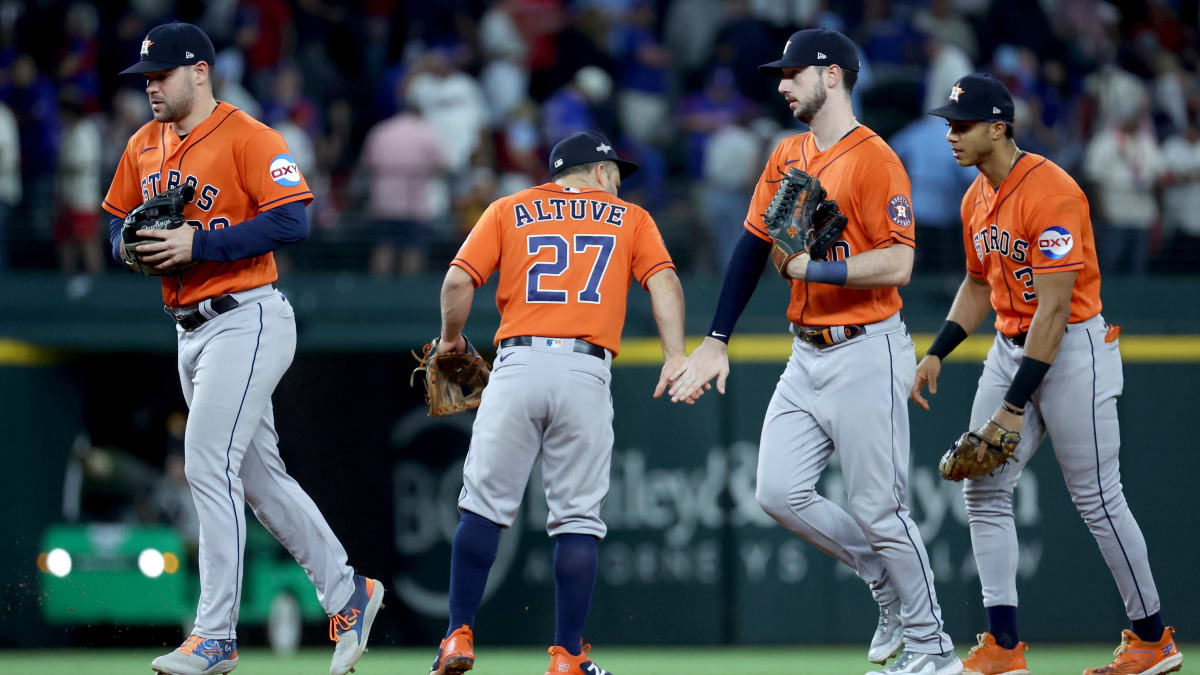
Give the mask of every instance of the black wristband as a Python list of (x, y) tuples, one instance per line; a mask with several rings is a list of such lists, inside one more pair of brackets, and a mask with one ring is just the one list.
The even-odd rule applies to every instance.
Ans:
[(936, 356), (940, 359), (943, 359), (967, 338), (967, 334), (961, 325), (951, 320), (947, 320), (935, 338), (932, 344), (926, 354)]
[(1023, 410), (1026, 404), (1042, 381), (1051, 364), (1034, 359), (1023, 355), (1020, 365), (1004, 398), (1012, 406)]
[(1011, 404), (1004, 400), (1002, 400), (1001, 404), (1001, 408), (1002, 408), (1009, 413), (1016, 416), (1023, 416), (1024, 412), (1023, 408), (1016, 408)]

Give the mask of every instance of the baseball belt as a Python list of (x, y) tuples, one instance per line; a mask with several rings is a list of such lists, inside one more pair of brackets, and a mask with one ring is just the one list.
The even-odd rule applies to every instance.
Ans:
[(850, 325), (813, 328), (799, 326), (792, 324), (792, 333), (801, 340), (818, 348), (824, 348), (845, 342), (865, 334), (867, 328), (862, 325)]
[[(208, 305), (207, 312), (199, 306), (195, 309), (186, 310), (164, 305), (164, 312), (171, 317), (186, 331), (192, 331), (215, 317), (233, 310), (240, 306), (239, 300), (232, 294), (226, 294), (221, 296), (207, 300)], [(278, 288), (273, 281), (268, 286), (272, 289)], [(257, 290), (252, 288), (248, 292)]]
[[(574, 338), (573, 352), (586, 354), (603, 360), (606, 356), (606, 350), (603, 348), (578, 338)], [(507, 347), (524, 346), (532, 346), (534, 337), (530, 336), (516, 336), (501, 340), (499, 344), (501, 348)]]

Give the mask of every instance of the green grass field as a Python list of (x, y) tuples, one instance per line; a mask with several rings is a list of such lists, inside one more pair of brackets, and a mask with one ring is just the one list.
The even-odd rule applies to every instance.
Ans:
[[(591, 652), (597, 663), (617, 675), (742, 675), (769, 673), (804, 675), (854, 675), (874, 669), (865, 659), (865, 648), (850, 647), (682, 648), (640, 648), (598, 648)], [(160, 650), (74, 649), (54, 651), (0, 651), (0, 674), (91, 675), (121, 675), (150, 672), (149, 663)], [(1030, 670), (1037, 675), (1075, 675), (1087, 667), (1108, 664), (1114, 645), (1046, 645), (1035, 645), (1027, 655)], [(320, 675), (328, 672), (330, 650), (313, 648), (301, 651), (293, 657), (281, 658), (262, 648), (241, 649), (238, 675)], [(432, 649), (380, 648), (371, 650), (360, 662), (355, 675), (426, 675), (433, 655)], [(473, 675), (542, 675), (549, 658), (536, 648), (488, 648), (480, 653)], [(1200, 654), (1200, 644), (1181, 644), (1181, 651)], [(965, 656), (968, 646), (964, 646), (959, 652)]]

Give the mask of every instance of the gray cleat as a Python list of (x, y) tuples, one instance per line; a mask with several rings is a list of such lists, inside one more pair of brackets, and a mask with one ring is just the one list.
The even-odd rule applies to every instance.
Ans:
[(889, 605), (880, 605), (879, 621), (868, 651), (868, 660), (873, 663), (883, 664), (902, 649), (903, 641), (903, 628), (900, 617), (900, 603), (898, 599)]
[(940, 654), (923, 654), (904, 650), (894, 664), (878, 671), (871, 671), (865, 675), (961, 675), (963, 668), (962, 661), (951, 651)]

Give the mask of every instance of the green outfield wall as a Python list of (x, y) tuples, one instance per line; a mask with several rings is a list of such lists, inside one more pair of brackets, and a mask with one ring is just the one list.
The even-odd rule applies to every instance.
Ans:
[[(728, 395), (708, 394), (691, 407), (650, 399), (659, 364), (646, 294), (634, 289), (624, 345), (613, 378), (616, 435), (611, 490), (603, 512), (611, 533), (602, 545), (599, 581), (586, 639), (599, 643), (763, 643), (866, 642), (876, 611), (864, 586), (848, 570), (775, 525), (753, 502), (757, 441), (762, 415), (789, 349), (780, 324), (786, 295), (766, 277), (733, 343)], [(287, 466), (318, 502), (360, 571), (383, 578), (394, 598), (379, 619), (384, 643), (434, 645), (444, 629), (449, 547), (457, 517), (455, 507), (472, 416), (433, 420), (424, 415), (420, 393), (409, 388), (410, 350), (437, 331), (437, 279), (384, 283), (353, 277), (302, 277), (283, 285), (299, 316), (300, 353), (275, 394), (276, 419)], [(79, 632), (43, 624), (39, 616), (38, 537), (46, 527), (61, 521), (64, 471), (74, 439), (82, 433), (95, 445), (120, 449), (151, 464), (161, 463), (167, 444), (165, 418), (184, 407), (175, 374), (172, 327), (143, 279), (117, 277), (99, 282), (86, 297), (69, 300), (56, 277), (7, 280), (0, 298), (0, 426), (10, 486), (0, 499), (6, 523), (0, 546), (0, 646), (54, 644), (79, 640)], [(1200, 554), (1200, 523), (1192, 484), (1200, 459), (1192, 445), (1200, 360), (1200, 326), (1195, 279), (1107, 286), (1105, 316), (1124, 325), (1125, 393), (1120, 402), (1123, 483), (1130, 503), (1145, 532), (1168, 623), (1187, 624), (1200, 600), (1194, 580)], [(1124, 622), (1122, 605), (1092, 538), (1073, 508), (1048, 441), (1024, 472), (1016, 494), (1023, 637), (1038, 641), (1111, 641)], [(945, 366), (932, 413), (911, 406), (913, 459), (909, 501), (929, 549), (944, 615), (955, 640), (968, 641), (985, 626), (959, 486), (936, 477), (936, 458), (964, 428), (986, 338), (967, 342)], [(553, 632), (553, 544), (544, 534), (546, 511), (536, 471), (518, 522), (504, 534), (476, 631), (494, 643), (544, 643)], [(905, 288), (906, 316), (921, 350), (943, 317), (956, 281), (935, 280)], [(715, 301), (716, 284), (687, 281), (691, 335), (702, 334)], [(497, 320), (490, 296), (478, 298), (468, 332), (485, 344)], [(845, 499), (836, 458), (820, 488), (835, 501)]]

